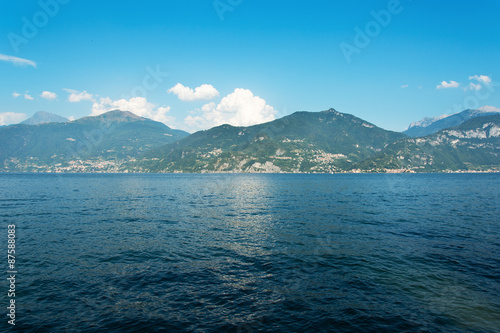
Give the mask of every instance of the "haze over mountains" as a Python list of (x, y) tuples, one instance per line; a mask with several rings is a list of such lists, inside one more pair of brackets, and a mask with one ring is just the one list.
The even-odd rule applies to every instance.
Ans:
[(489, 171), (500, 171), (500, 109), (485, 107), (478, 110), (466, 110), (455, 115), (413, 124), (406, 132), (413, 134), (423, 130), (431, 130), (436, 133), (416, 138), (400, 133), (385, 130), (352, 115), (339, 112), (333, 109), (320, 112), (298, 112), (267, 123), (245, 127), (224, 125), (191, 134), (170, 128), (164, 124), (124, 111), (114, 110), (96, 117), (87, 117), (72, 121), (46, 113), (40, 113), (27, 120), (36, 125), (18, 124), (0, 128), (0, 171), (35, 172), (360, 172), (426, 172), (468, 170)]

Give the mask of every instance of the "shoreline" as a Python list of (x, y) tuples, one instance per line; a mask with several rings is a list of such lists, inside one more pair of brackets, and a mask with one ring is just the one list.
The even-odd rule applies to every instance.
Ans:
[(93, 171), (89, 172), (73, 171), (64, 172), (56, 171), (0, 171), (0, 175), (3, 174), (114, 174), (118, 175), (125, 174), (145, 174), (143, 175), (152, 174), (177, 174), (194, 175), (213, 174), (220, 175), (230, 174), (249, 175), (254, 174), (277, 175), (291, 174), (292, 175), (327, 175), (350, 174), (495, 174), (500, 173), (500, 170), (456, 170), (434, 171), (424, 171), (420, 172), (414, 171), (386, 170), (388, 171), (354, 171), (332, 172), (223, 172), (219, 171), (215, 172), (180, 172), (176, 171), (172, 172), (141, 172), (127, 171), (121, 172)]

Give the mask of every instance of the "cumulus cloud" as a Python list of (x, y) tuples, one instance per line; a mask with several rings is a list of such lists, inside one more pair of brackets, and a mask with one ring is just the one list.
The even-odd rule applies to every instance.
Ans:
[(471, 81), (475, 81), (478, 83), (470, 82), (469, 85), (463, 90), (476, 90), (476, 91), (480, 90), (485, 86), (489, 86), (492, 82), (491, 78), (485, 75), (473, 75), (475, 76), (470, 76), (469, 79)]
[(51, 101), (56, 99), (57, 98), (57, 94), (53, 92), (45, 91), (44, 90), (40, 96), (45, 99), (50, 100), (51, 100)]
[(134, 97), (127, 100), (126, 99), (114, 100), (108, 97), (104, 98), (100, 98), (100, 102), (94, 102), (91, 115), (94, 116), (110, 111), (114, 110), (129, 111), (139, 116), (151, 119), (169, 125), (174, 121), (175, 118), (167, 115), (170, 110), (168, 106), (157, 107), (155, 104), (148, 102), (146, 98), (142, 97)]
[(469, 80), (475, 80), (487, 85), (491, 84), (491, 78), (485, 75), (474, 75), (469, 77)]
[(238, 88), (234, 92), (223, 98), (218, 105), (213, 102), (204, 105), (201, 109), (202, 115), (187, 116), (184, 121), (191, 129), (205, 129), (224, 124), (229, 124), (235, 126), (248, 126), (262, 123), (274, 120), (276, 112), (272, 106), (267, 105), (265, 100), (253, 94), (250, 90)]
[(27, 118), (26, 114), (22, 113), (6, 112), (2, 113), (0, 113), (0, 125), (7, 125), (19, 123)]
[(482, 85), (480, 84), (476, 84), (472, 82), (471, 82), (468, 87), (468, 88), (463, 89), (465, 90), (469, 89), (471, 90), (475, 90), (477, 91), (482, 89)]
[(400, 87), (402, 88), (407, 88), (410, 86), (407, 84), (405, 84)]
[(205, 84), (195, 88), (194, 90), (181, 84), (182, 83), (178, 83), (173, 87), (166, 91), (177, 95), (180, 100), (185, 101), (206, 100), (210, 100), (214, 98), (219, 96), (219, 92), (211, 85)]
[(82, 101), (95, 101), (92, 94), (90, 94), (86, 91), (80, 92), (76, 90), (70, 89), (62, 89), (65, 91), (71, 94), (68, 97), (68, 101), (74, 103)]
[(20, 66), (31, 66), (35, 68), (37, 67), (36, 63), (35, 62), (30, 60), (2, 54), (0, 54), (0, 61), (4, 61), (12, 63), (15, 65)]
[(437, 85), (436, 89), (443, 89), (454, 88), (458, 88), (460, 85), (461, 84), (455, 81), (445, 82), (447, 81), (442, 81), (441, 84)]
[(24, 98), (27, 100), (33, 100), (34, 98), (26, 92), (24, 95)]
[(16, 98), (20, 96), (21, 96), (21, 94), (16, 92), (13, 92), (12, 95), (15, 99)]

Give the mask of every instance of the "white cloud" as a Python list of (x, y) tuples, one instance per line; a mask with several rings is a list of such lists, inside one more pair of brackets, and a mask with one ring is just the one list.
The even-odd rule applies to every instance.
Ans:
[(400, 87), (402, 88), (407, 88), (410, 86), (407, 84), (405, 84)]
[(0, 61), (4, 61), (12, 63), (15, 65), (22, 66), (31, 66), (35, 68), (37, 67), (36, 63), (35, 62), (30, 60), (2, 54), (0, 54)]
[(147, 118), (164, 123), (168, 125), (174, 121), (173, 117), (166, 115), (170, 111), (170, 107), (158, 107), (154, 104), (149, 102), (143, 97), (133, 97), (128, 100), (122, 99), (114, 101), (108, 97), (104, 98), (100, 98), (100, 102), (94, 102), (91, 115), (94, 116), (110, 111), (114, 110), (129, 111), (139, 116)]
[(175, 86), (166, 91), (169, 93), (172, 93), (178, 96), (179, 99), (183, 101), (206, 100), (210, 100), (214, 98), (219, 96), (219, 92), (211, 85), (205, 84), (195, 88), (194, 90), (181, 84), (182, 83), (177, 83)]
[(489, 85), (491, 82), (492, 81), (491, 78), (485, 75), (474, 75), (469, 77), (469, 80), (476, 80), (480, 82), (486, 84), (484, 85)]
[(57, 98), (57, 94), (53, 92), (45, 91), (44, 90), (40, 96), (45, 99), (50, 100), (55, 100)]
[(471, 82), (468, 87), (469, 88), (464, 88), (464, 90), (468, 90), (468, 89), (472, 90), (476, 90), (477, 91), (482, 89), (482, 85), (480, 84), (476, 84)]
[(485, 86), (489, 86), (492, 82), (491, 78), (485, 75), (476, 75), (468, 77), (470, 78), (468, 79), (472, 81), (476, 81), (479, 83), (476, 83), (470, 82), (468, 87), (464, 88), (465, 92), (467, 90), (474, 90), (478, 91), (482, 89), (484, 85)]
[(26, 114), (22, 113), (6, 112), (4, 113), (0, 113), (0, 125), (7, 125), (19, 123), (27, 118)]
[(16, 98), (20, 96), (21, 96), (21, 94), (16, 92), (13, 92), (12, 95), (15, 99)]
[(184, 123), (192, 129), (205, 129), (224, 124), (229, 124), (235, 126), (249, 126), (274, 120), (276, 112), (272, 106), (267, 105), (265, 100), (253, 94), (250, 90), (246, 89), (237, 88), (234, 92), (223, 98), (218, 105), (213, 102), (204, 105), (201, 109), (202, 115), (185, 117)]
[(440, 85), (437, 85), (436, 89), (441, 89), (456, 88), (460, 86), (460, 83), (459, 83), (455, 81), (450, 81), (449, 83), (445, 81), (442, 81)]
[(74, 103), (82, 101), (91, 101), (95, 102), (95, 100), (92, 95), (85, 91), (81, 92), (71, 89), (62, 89), (65, 91), (69, 93), (68, 101)]
[(30, 95), (27, 93), (25, 93), (24, 96), (25, 99), (28, 100), (33, 100), (34, 98)]

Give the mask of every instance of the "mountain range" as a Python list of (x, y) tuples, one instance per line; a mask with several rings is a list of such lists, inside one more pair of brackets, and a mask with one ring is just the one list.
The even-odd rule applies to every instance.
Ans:
[(441, 130), (428, 136), (417, 138), (407, 138), (391, 143), (383, 151), (357, 165), (360, 170), (371, 170), (379, 172), (390, 169), (406, 169), (418, 171), (431, 172), (453, 170), (500, 170), (500, 112), (493, 115), (477, 117), (471, 119), (457, 126)]
[(30, 171), (34, 172), (51, 171), (103, 171), (112, 172), (121, 171), (120, 167), (123, 163), (132, 161), (145, 152), (168, 143), (176, 141), (188, 135), (187, 132), (172, 129), (161, 123), (137, 116), (131, 112), (111, 111), (100, 116), (83, 118), (73, 121), (60, 123), (56, 122), (33, 125), (18, 124), (5, 127), (0, 129), (0, 171)]
[(412, 137), (406, 134), (385, 130), (352, 115), (339, 112), (334, 109), (318, 112), (301, 111), (267, 123), (245, 127), (223, 125), (191, 134), (170, 128), (164, 124), (138, 116), (130, 112), (116, 110), (97, 116), (64, 122), (56, 117), (49, 117), (43, 113), (32, 120), (37, 125), (17, 124), (0, 128), (0, 172), (292, 172), (328, 173), (333, 172), (432, 172), (455, 171), (500, 171), (500, 113), (483, 108), (478, 110), (466, 110), (458, 114), (419, 124), (421, 128), (431, 127), (433, 131), (438, 127), (452, 125), (421, 137)]
[(142, 161), (140, 171), (169, 172), (335, 172), (347, 169), (352, 165), (374, 155), (390, 143), (407, 136), (403, 134), (384, 130), (357, 117), (331, 109), (323, 112), (300, 112), (263, 124), (246, 127), (237, 127), (225, 125), (198, 132), (179, 141), (153, 150), (147, 153)]
[(418, 122), (412, 123), (403, 133), (413, 137), (420, 137), (433, 134), (443, 129), (459, 125), (470, 119), (478, 117), (492, 115), (500, 113), (500, 109), (490, 106), (484, 106), (478, 109), (468, 109), (452, 115), (444, 115), (433, 118), (425, 118)]

